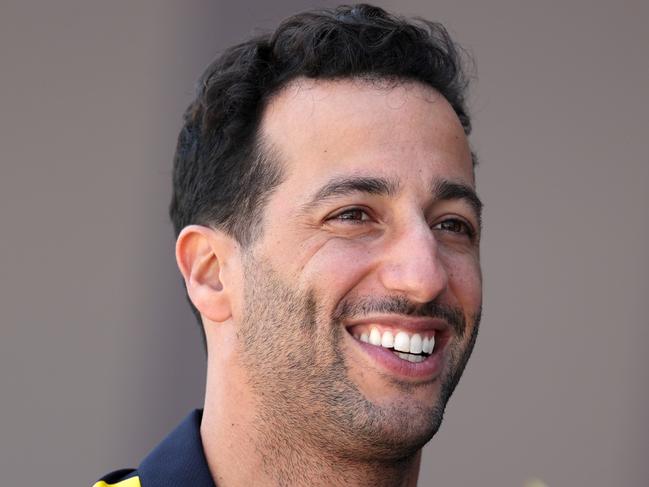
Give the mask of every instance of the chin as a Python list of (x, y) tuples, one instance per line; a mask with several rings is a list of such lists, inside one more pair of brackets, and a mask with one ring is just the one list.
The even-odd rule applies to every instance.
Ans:
[(370, 406), (363, 414), (362, 426), (357, 423), (356, 438), (364, 440), (363, 452), (367, 460), (394, 461), (404, 460), (413, 456), (430, 441), (437, 432), (443, 419), (444, 405), (436, 404), (432, 405), (406, 399), (401, 399), (386, 405), (379, 406), (375, 405)]

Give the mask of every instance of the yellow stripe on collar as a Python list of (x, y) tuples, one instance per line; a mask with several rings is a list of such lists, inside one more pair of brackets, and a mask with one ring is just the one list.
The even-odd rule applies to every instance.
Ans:
[(113, 484), (109, 484), (104, 481), (100, 481), (94, 484), (93, 487), (141, 487), (141, 485), (138, 475), (118, 482)]

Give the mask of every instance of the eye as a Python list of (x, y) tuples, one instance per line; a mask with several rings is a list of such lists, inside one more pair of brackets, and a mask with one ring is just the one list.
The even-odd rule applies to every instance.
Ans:
[(329, 218), (329, 220), (346, 222), (353, 223), (361, 223), (366, 222), (371, 220), (371, 219), (367, 212), (360, 208), (350, 208), (342, 211), (336, 214)]
[(470, 225), (460, 219), (454, 218), (449, 218), (433, 226), (433, 229), (438, 229), (443, 231), (467, 236), (471, 238), (474, 236), (474, 232)]

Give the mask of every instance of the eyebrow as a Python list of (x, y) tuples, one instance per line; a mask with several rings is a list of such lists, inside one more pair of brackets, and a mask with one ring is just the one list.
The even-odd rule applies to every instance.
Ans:
[[(328, 199), (358, 193), (362, 193), (385, 196), (393, 196), (399, 191), (398, 181), (380, 177), (373, 177), (354, 176), (334, 178), (318, 190), (314, 196), (300, 208), (302, 212), (306, 212), (318, 206)], [(483, 204), (474, 189), (468, 185), (444, 179), (438, 179), (433, 182), (431, 192), (436, 201), (463, 200), (467, 202), (475, 213), (480, 225), (481, 219)]]
[(347, 177), (334, 178), (317, 191), (317, 193), (300, 209), (304, 212), (312, 209), (328, 199), (336, 197), (345, 196), (357, 193), (363, 193), (376, 195), (391, 196), (397, 193), (398, 189), (398, 182), (389, 179), (378, 177), (353, 176)]
[(471, 186), (461, 183), (454, 182), (444, 179), (434, 181), (432, 192), (436, 200), (464, 200), (469, 204), (475, 213), (479, 224), (481, 226), (483, 204), (476, 192)]

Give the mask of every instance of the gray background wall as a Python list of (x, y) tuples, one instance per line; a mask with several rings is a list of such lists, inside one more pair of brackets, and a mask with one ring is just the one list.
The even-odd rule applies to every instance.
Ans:
[[(172, 230), (166, 216), (171, 160), (183, 108), (192, 97), (194, 80), (217, 51), (261, 27), (269, 27), (289, 13), (323, 3), (288, 0), (272, 2), (172, 1), (94, 2), (66, 0), (33, 3), (3, 0), (0, 10), (0, 222), (0, 484), (13, 486), (88, 485), (108, 470), (133, 465), (192, 408), (202, 405), (204, 359), (196, 326), (185, 302), (174, 263)], [(473, 88), (474, 143), (482, 162), (478, 172), (479, 190), (487, 205), (483, 253), (486, 303), (482, 331), (474, 357), (450, 406), (442, 430), (426, 449), (420, 484), (448, 486), (522, 486), (529, 477), (538, 476), (551, 486), (647, 486), (649, 475), (649, 379), (647, 299), (649, 295), (649, 123), (649, 56), (649, 4), (643, 1), (423, 1), (377, 2), (384, 7), (443, 21), (477, 59), (479, 80)]]

